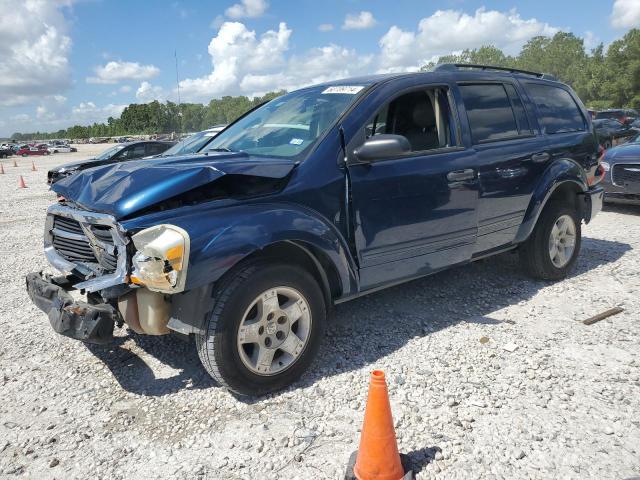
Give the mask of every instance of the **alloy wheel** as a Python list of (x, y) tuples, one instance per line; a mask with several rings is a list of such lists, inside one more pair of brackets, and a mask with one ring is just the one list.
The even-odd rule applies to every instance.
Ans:
[(242, 362), (252, 373), (262, 376), (271, 376), (282, 372), (294, 364), (303, 352), (310, 338), (312, 320), (309, 306), (307, 301), (299, 291), (289, 287), (277, 287), (267, 290), (258, 296), (244, 313), (238, 330), (237, 341), (238, 352)]

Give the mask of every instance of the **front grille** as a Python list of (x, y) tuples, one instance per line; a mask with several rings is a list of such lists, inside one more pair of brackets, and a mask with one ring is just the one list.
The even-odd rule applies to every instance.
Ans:
[(640, 164), (617, 164), (613, 166), (612, 176), (612, 180), (615, 185), (628, 188), (632, 187), (635, 191), (637, 188), (640, 192)]
[(52, 244), (57, 253), (67, 260), (73, 263), (93, 264), (102, 268), (105, 273), (114, 272), (117, 266), (117, 252), (111, 232), (111, 227), (103, 225), (89, 225), (90, 232), (96, 240), (93, 244), (87, 233), (77, 220), (59, 215), (53, 215), (53, 227), (51, 231)]

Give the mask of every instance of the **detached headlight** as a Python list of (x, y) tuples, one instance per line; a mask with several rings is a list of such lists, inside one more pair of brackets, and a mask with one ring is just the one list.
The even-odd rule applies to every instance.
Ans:
[(190, 240), (187, 231), (173, 225), (159, 225), (144, 230), (134, 235), (132, 239), (137, 251), (133, 257), (133, 271), (131, 277), (132, 283), (146, 286), (149, 290), (167, 293), (177, 293), (183, 291), (185, 283), (189, 256)]
[(608, 162), (602, 161), (601, 160), (600, 164), (605, 172), (611, 171), (610, 170), (610, 164)]

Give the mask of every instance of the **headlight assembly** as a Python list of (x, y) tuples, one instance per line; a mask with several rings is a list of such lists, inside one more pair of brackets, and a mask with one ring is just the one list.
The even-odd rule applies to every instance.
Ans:
[(149, 290), (166, 293), (177, 293), (183, 291), (186, 279), (189, 256), (190, 241), (188, 233), (179, 227), (172, 225), (158, 225), (144, 230), (134, 235), (132, 239), (137, 251), (133, 257), (133, 271), (131, 277), (131, 282), (140, 285), (146, 286)]

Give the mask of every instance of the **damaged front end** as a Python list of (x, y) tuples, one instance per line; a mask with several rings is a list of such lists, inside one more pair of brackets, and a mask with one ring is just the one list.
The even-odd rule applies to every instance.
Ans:
[(85, 302), (77, 301), (68, 293), (73, 287), (67, 277), (49, 277), (37, 272), (28, 274), (26, 278), (26, 285), (29, 296), (36, 306), (47, 314), (51, 326), (57, 333), (90, 343), (106, 343), (112, 340), (114, 327), (119, 318), (118, 313), (111, 305), (105, 303), (93, 305)]
[[(148, 217), (158, 213), (209, 202), (238, 200), (267, 194), (282, 189), (295, 165), (291, 162), (274, 159), (253, 159), (244, 154), (229, 154), (153, 161), (144, 161), (94, 168), (57, 182), (52, 188), (64, 201), (49, 207), (45, 223), (44, 250), (49, 263), (65, 275), (53, 278), (37, 272), (27, 275), (27, 290), (34, 303), (47, 314), (55, 332), (87, 342), (102, 343), (112, 340), (114, 327), (126, 324), (136, 333), (150, 335), (166, 335), (169, 331), (173, 308), (181, 309), (179, 301), (173, 302), (173, 296), (185, 291), (190, 260), (191, 240), (188, 230), (180, 227), (181, 219), (164, 215), (164, 221), (146, 223), (126, 230), (122, 225), (134, 217)], [(183, 208), (181, 215), (191, 214)], [(70, 295), (75, 289), (79, 295)]]

